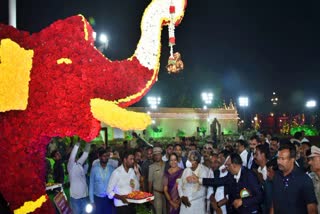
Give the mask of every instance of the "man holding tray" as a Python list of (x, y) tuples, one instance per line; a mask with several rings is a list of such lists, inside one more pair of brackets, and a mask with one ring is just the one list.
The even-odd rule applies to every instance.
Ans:
[(112, 174), (110, 178), (107, 190), (108, 196), (110, 199), (114, 199), (114, 204), (116, 208), (116, 214), (136, 214), (134, 204), (129, 204), (126, 198), (128, 194), (134, 191), (139, 190), (139, 182), (137, 177), (133, 169), (134, 159), (134, 153), (130, 151), (126, 151), (123, 155), (122, 160), (123, 164), (116, 169)]

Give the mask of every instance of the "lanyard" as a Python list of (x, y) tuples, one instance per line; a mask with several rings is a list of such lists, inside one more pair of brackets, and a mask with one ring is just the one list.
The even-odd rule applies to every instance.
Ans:
[(108, 170), (106, 165), (106, 168), (104, 169), (100, 166), (99, 170), (100, 174), (101, 177), (103, 181), (105, 181), (107, 174)]

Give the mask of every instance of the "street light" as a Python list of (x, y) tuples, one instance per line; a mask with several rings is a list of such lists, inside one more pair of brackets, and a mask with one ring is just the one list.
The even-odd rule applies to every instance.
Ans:
[(157, 109), (157, 108), (161, 101), (161, 98), (160, 97), (156, 97), (150, 96), (152, 97), (147, 97), (148, 104), (149, 104), (151, 109)]
[(308, 108), (312, 108), (316, 107), (316, 101), (314, 100), (310, 100), (306, 102), (306, 107)]
[(278, 97), (276, 96), (276, 92), (273, 92), (273, 94), (271, 100), (272, 103), (275, 107), (278, 103)]
[(16, 28), (17, 26), (16, 27), (17, 19), (16, 21), (17, 17), (17, 11), (16, 0), (9, 0), (9, 25), (10, 25)]
[(201, 95), (203, 101), (205, 105), (203, 107), (204, 111), (205, 110), (207, 109), (207, 105), (210, 105), (212, 103), (213, 97), (213, 93), (209, 92), (203, 92)]
[(305, 123), (308, 124), (308, 122), (311, 126), (313, 123), (313, 113), (315, 113), (314, 111), (316, 106), (317, 106), (316, 100), (310, 99), (312, 100), (308, 100), (305, 104), (306, 108), (308, 109), (305, 115)]
[[(97, 46), (100, 51), (102, 52), (106, 49), (108, 48), (109, 40), (108, 36), (106, 34), (102, 33), (100, 34), (99, 35), (99, 41), (97, 42), (98, 44)], [(97, 33), (95, 32), (94, 31), (92, 35), (94, 39), (94, 41), (97, 41)]]
[(108, 44), (108, 39), (107, 35), (102, 33), (102, 35), (101, 33), (99, 39), (102, 44)]
[(239, 105), (243, 110), (243, 121), (242, 119), (244, 126), (245, 129), (246, 127), (246, 118), (245, 109), (248, 107), (249, 103), (249, 98), (246, 96), (240, 96), (238, 99)]
[(248, 107), (249, 103), (249, 101), (248, 97), (239, 97), (238, 102), (239, 100), (239, 106), (242, 107)]

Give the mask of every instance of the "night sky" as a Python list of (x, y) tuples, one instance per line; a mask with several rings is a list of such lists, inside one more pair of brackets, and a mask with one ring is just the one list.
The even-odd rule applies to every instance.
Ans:
[[(228, 104), (230, 98), (236, 100), (239, 95), (247, 95), (250, 100), (250, 109), (256, 111), (271, 111), (271, 100), (272, 92), (276, 91), (280, 100), (279, 108), (283, 111), (303, 111), (305, 101), (311, 97), (319, 101), (320, 81), (320, 1), (316, 0), (301, 1), (295, 0), (271, 0), (267, 1), (245, 0), (189, 0), (185, 16), (180, 26), (176, 28), (177, 45), (173, 48), (181, 53), (185, 64), (185, 70), (177, 75), (167, 74), (165, 67), (169, 53), (167, 42), (167, 28), (164, 28), (162, 40), (161, 70), (159, 76), (159, 80), (147, 95), (158, 95), (162, 97), (161, 106), (172, 107), (202, 107), (200, 93), (206, 89), (211, 90), (215, 95), (214, 106), (219, 105), (224, 98)], [(104, 32), (108, 34), (110, 40), (108, 49), (104, 52), (106, 56), (113, 60), (126, 58), (131, 56), (135, 49), (140, 35), (140, 20), (145, 7), (149, 4), (151, 0), (56, 0), (52, 1), (38, 0), (17, 0), (17, 24), (19, 29), (36, 33), (56, 20), (81, 13), (87, 18), (93, 17), (96, 23), (93, 27), (97, 33)], [(8, 0), (0, 0), (0, 22), (8, 23)], [(147, 103), (145, 97), (137, 105), (143, 106)]]

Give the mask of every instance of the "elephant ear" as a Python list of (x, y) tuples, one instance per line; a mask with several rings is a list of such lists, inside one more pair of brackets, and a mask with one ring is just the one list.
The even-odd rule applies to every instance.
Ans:
[(0, 112), (3, 112), (13, 110), (25, 110), (27, 106), (28, 98), (30, 76), (30, 72), (32, 67), (33, 50), (26, 50), (10, 39), (2, 39), (0, 42)]

